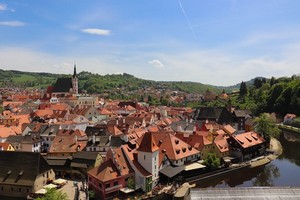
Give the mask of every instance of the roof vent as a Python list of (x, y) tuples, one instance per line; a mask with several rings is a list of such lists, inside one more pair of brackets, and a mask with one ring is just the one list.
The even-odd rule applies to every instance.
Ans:
[(166, 153), (166, 149), (163, 149), (162, 152), (165, 153)]
[(22, 176), (24, 172), (24, 170), (22, 170), (19, 174), (19, 176)]
[(182, 147), (182, 151), (185, 153), (186, 152), (186, 148), (184, 147)]
[(177, 138), (175, 141), (175, 144), (179, 144), (179, 140)]
[(7, 175), (10, 175), (11, 174), (11, 170), (10, 169), (7, 173)]
[(190, 146), (187, 148), (191, 151), (192, 150), (192, 146)]
[(179, 154), (180, 153), (180, 149), (176, 149), (176, 154)]

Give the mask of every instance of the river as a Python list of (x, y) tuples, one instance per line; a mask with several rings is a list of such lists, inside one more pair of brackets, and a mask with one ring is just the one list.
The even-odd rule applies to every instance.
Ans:
[(281, 135), (279, 140), (283, 148), (283, 153), (275, 160), (268, 164), (264, 166), (252, 169), (245, 169), (238, 171), (233, 172), (219, 177), (203, 181), (199, 181), (196, 185), (197, 188), (212, 187), (224, 188), (229, 187), (244, 187), (267, 186), (295, 186), (300, 187), (300, 134), (285, 132), (281, 134)]

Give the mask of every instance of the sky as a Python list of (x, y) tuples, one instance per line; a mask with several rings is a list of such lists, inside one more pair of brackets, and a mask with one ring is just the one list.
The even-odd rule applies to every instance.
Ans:
[(162, 0), (136, 0), (120, 1), (112, 0), (107, 1), (101, 0), (0, 0), (0, 69), (71, 74), (75, 63), (78, 71), (86, 71), (102, 75), (128, 73), (140, 78), (159, 81), (190, 81), (221, 86), (227, 86), (246, 81), (258, 76), (269, 77), (291, 76), (300, 72), (300, 0)]

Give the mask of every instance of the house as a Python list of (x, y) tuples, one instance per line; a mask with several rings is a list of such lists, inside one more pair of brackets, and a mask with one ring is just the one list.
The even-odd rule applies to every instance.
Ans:
[(91, 120), (93, 116), (94, 117), (98, 116), (100, 114), (98, 110), (95, 107), (91, 106), (83, 106), (79, 105), (75, 107), (72, 112), (75, 114), (83, 116), (88, 119)]
[(42, 152), (43, 150), (43, 140), (40, 136), (39, 133), (29, 132), (27, 135), (23, 136), (23, 138), (21, 142), (21, 151), (34, 152)]
[(25, 136), (19, 135), (10, 135), (6, 140), (6, 142), (11, 144), (13, 147), (15, 151), (22, 151), (22, 146), (21, 142), (23, 141), (24, 137)]
[(291, 114), (289, 113), (285, 115), (283, 123), (286, 124), (291, 124), (293, 121), (297, 116), (295, 114)]
[(93, 190), (98, 198), (103, 199), (109, 198), (118, 195), (119, 191), (127, 186), (129, 179), (134, 179), (134, 172), (129, 163), (121, 147), (116, 149), (112, 149), (108, 150), (105, 161), (98, 166), (88, 171), (88, 182), (89, 188)]
[(228, 144), (232, 147), (233, 151), (233, 156), (238, 158), (242, 161), (248, 160), (259, 156), (264, 154), (266, 148), (265, 139), (259, 134), (253, 131), (249, 132), (247, 132), (236, 135), (233, 135), (228, 138)]
[(13, 146), (9, 143), (7, 142), (3, 142), (5, 143), (0, 143), (0, 151), (14, 151), (14, 150)]
[(71, 156), (78, 151), (81, 151), (86, 147), (87, 143), (87, 139), (85, 138), (79, 138), (81, 137), (75, 134), (71, 135), (64, 134), (62, 135), (56, 135), (48, 152), (48, 155), (51, 156), (63, 156), (61, 157), (67, 156)]
[(247, 132), (254, 131), (255, 125), (256, 123), (254, 119), (252, 118), (247, 118), (245, 122), (245, 131)]
[[(39, 153), (27, 152), (5, 151), (0, 151), (0, 188), (0, 192), (1, 196), (26, 198), (28, 194), (33, 193), (42, 188), (49, 181), (55, 179), (55, 174), (53, 170), (49, 166), (44, 158)], [(16, 162), (18, 164), (12, 164)]]
[(40, 137), (43, 139), (43, 148), (44, 152), (48, 152), (51, 146), (53, 141), (59, 130), (59, 126), (57, 125), (49, 125), (45, 130), (40, 133)]
[(193, 115), (193, 119), (196, 120), (205, 120), (214, 121), (218, 123), (219, 124), (230, 124), (233, 122), (233, 118), (230, 112), (225, 108), (219, 107), (216, 108), (212, 107), (201, 107), (196, 109)]
[(99, 152), (77, 151), (79, 152), (74, 153), (72, 157), (71, 164), (71, 170), (73, 175), (76, 174), (78, 174), (81, 178), (85, 178), (87, 175), (87, 171), (91, 170), (91, 169), (100, 165), (103, 161), (103, 159)]
[(243, 110), (234, 110), (232, 114), (233, 116), (234, 123), (236, 124), (236, 129), (239, 131), (244, 131), (245, 129), (245, 125), (246, 117), (249, 116), (249, 111)]

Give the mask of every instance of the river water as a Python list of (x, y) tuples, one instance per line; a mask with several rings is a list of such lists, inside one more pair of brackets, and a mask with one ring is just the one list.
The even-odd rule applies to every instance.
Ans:
[(199, 188), (210, 187), (226, 188), (224, 187), (244, 187), (267, 186), (296, 186), (300, 187), (300, 134), (285, 132), (281, 134), (281, 135), (279, 140), (283, 148), (283, 153), (277, 159), (266, 165), (261, 167), (250, 169), (245, 169), (237, 171), (215, 178), (203, 181), (198, 182), (195, 186)]

